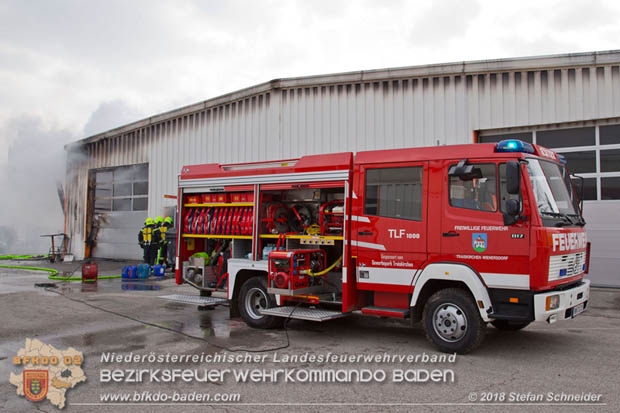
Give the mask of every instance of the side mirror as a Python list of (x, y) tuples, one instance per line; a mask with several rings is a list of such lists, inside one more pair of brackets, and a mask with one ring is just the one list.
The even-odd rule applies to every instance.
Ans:
[(520, 210), (520, 208), (519, 201), (514, 199), (510, 199), (506, 201), (506, 213), (513, 216), (519, 214)]
[(520, 201), (513, 199), (507, 199), (505, 206), (506, 211), (503, 215), (504, 223), (505, 226), (510, 226), (515, 224), (519, 220), (520, 216), (519, 217), (520, 209)]
[(519, 162), (511, 161), (506, 163), (507, 192), (510, 194), (520, 194), (521, 190), (520, 189), (521, 178), (520, 173), (520, 167)]
[(463, 159), (456, 165), (451, 166), (448, 172), (448, 176), (455, 176), (459, 178), (464, 181), (469, 181), (475, 179), (479, 179), (483, 177), (481, 169), (468, 164), (466, 159)]

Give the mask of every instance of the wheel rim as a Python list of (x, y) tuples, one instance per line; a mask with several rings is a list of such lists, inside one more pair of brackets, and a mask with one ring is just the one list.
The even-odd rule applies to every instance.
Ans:
[(255, 319), (259, 319), (263, 317), (261, 310), (268, 309), (268, 298), (265, 292), (259, 288), (255, 287), (250, 289), (246, 295), (245, 302), (245, 308), (247, 313), (251, 318)]
[(435, 333), (439, 335), (444, 340), (448, 342), (457, 342), (467, 333), (467, 319), (464, 312), (458, 305), (451, 303), (445, 303), (436, 308), (433, 315), (433, 326)]

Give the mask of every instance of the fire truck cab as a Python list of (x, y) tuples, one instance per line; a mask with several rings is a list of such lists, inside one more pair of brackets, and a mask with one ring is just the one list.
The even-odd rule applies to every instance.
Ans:
[(174, 295), (170, 299), (207, 306), (230, 302), (231, 315), (239, 314), (248, 325), (257, 328), (275, 328), (289, 318), (322, 321), (357, 314), (421, 321), (428, 340), (442, 351), (466, 353), (482, 343), (488, 323), (501, 330), (518, 330), (535, 321), (551, 323), (575, 317), (588, 308), (589, 280), (583, 278), (588, 269), (589, 249), (581, 207), (564, 163), (552, 150), (516, 140), (506, 140), (499, 143), (386, 150), (306, 156), (292, 160), (228, 165), (212, 164), (184, 166), (179, 177), (176, 283), (187, 283), (200, 291), (200, 297)]

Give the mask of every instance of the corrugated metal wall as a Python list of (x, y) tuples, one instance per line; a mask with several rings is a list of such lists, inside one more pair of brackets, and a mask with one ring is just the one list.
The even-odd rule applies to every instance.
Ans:
[(282, 93), (282, 131), (283, 139), (281, 157), (295, 156), (299, 154), (434, 145), (472, 142), (472, 130), (561, 123), (620, 116), (620, 86), (619, 65), (601, 67), (554, 70), (459, 75), (414, 79), (402, 79), (377, 82), (285, 89)]
[[(472, 142), (472, 131), (479, 130), (571, 122), (620, 116), (620, 53), (614, 63), (601, 65), (519, 70), (394, 78), (394, 71), (385, 70), (386, 80), (338, 82), (338, 75), (331, 76), (329, 84), (310, 85), (307, 79), (283, 81), (281, 87), (209, 107), (209, 101), (198, 111), (164, 119), (135, 129), (126, 126), (124, 133), (83, 145), (85, 156), (68, 160), (68, 203), (67, 230), (72, 239), (71, 248), (77, 256), (82, 256), (86, 218), (87, 173), (88, 169), (149, 162), (149, 216), (161, 214), (162, 208), (174, 203), (163, 198), (163, 194), (176, 194), (176, 179), (182, 165), (213, 162), (227, 163), (289, 158), (309, 154)], [(382, 72), (373, 72), (374, 79)]]
[(270, 104), (271, 93), (266, 93), (198, 112), (171, 119), (84, 146), (84, 152), (70, 152), (67, 169), (67, 203), (70, 208), (67, 217), (67, 232), (71, 238), (71, 251), (79, 257), (83, 257), (87, 223), (88, 170), (93, 169), (145, 163), (149, 163), (149, 216), (162, 215), (164, 207), (175, 205), (175, 201), (163, 198), (164, 194), (177, 195), (177, 177), (183, 165), (212, 162), (241, 162), (270, 158), (270, 149), (278, 145), (279, 135), (275, 128), (279, 115)]

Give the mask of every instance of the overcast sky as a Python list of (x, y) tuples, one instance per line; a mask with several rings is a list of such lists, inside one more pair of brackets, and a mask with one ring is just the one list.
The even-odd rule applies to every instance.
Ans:
[(469, 60), (600, 50), (620, 48), (620, 1), (498, 1), (453, 0), (423, 1), (322, 0), (116, 1), (0, 0), (0, 120), (5, 140), (16, 137), (10, 123), (21, 117), (39, 118), (43, 127), (64, 130), (79, 138), (154, 114), (276, 78), (378, 68)]
[(599, 0), (538, 0), (502, 1), (448, 0), (426, 1), (388, 0), (248, 0), (190, 1), (0, 0), (0, 176), (5, 178), (9, 151), (13, 153), (12, 162), (29, 163), (33, 160), (17, 158), (19, 154), (27, 155), (35, 149), (43, 160), (40, 173), (47, 177), (43, 163), (62, 164), (62, 144), (156, 114), (276, 78), (469, 60), (620, 49), (620, 2)]

